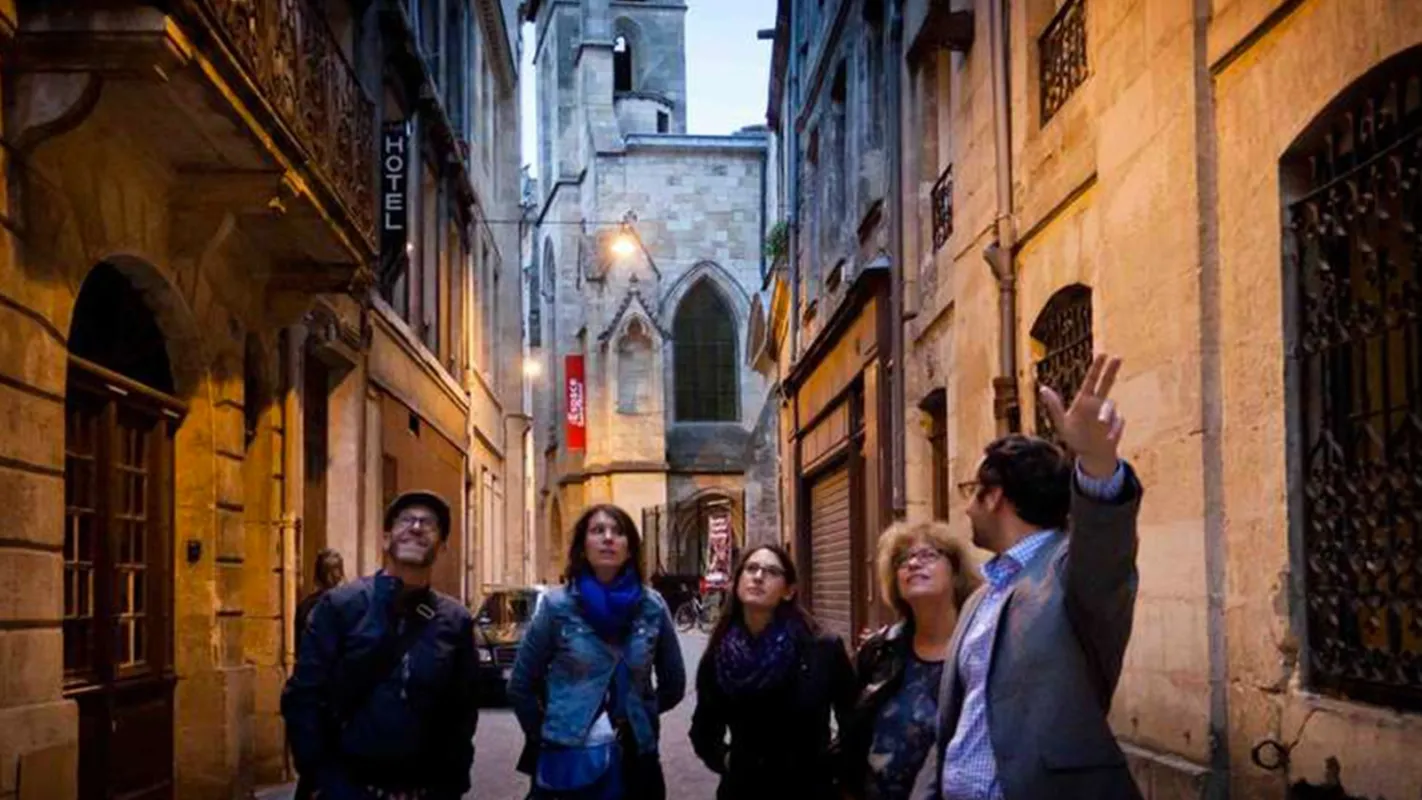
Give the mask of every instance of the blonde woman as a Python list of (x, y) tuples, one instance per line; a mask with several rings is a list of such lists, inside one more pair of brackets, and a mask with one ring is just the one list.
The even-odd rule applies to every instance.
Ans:
[(901, 800), (908, 797), (920, 768), (931, 749), (936, 735), (938, 686), (960, 608), (980, 582), (969, 570), (963, 546), (953, 539), (945, 522), (897, 523), (880, 535), (877, 558), (878, 575), (885, 601), (895, 608), (899, 621), (869, 636), (860, 646), (856, 659), (857, 701), (841, 739), (847, 795), (866, 800)]

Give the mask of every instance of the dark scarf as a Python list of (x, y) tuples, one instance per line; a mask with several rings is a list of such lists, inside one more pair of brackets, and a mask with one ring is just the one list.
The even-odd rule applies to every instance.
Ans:
[(794, 621), (778, 614), (770, 625), (757, 636), (752, 636), (740, 620), (733, 621), (727, 628), (717, 651), (715, 664), (718, 683), (727, 694), (764, 691), (782, 685), (793, 670), (798, 659), (798, 627)]

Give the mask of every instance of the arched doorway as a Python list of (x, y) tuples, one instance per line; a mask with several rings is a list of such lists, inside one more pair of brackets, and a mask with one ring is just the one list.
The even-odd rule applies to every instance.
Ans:
[(70, 357), (66, 393), (63, 667), (65, 694), (77, 702), (80, 718), (80, 798), (171, 798), (173, 793), (173, 690), (172, 607), (174, 434), (187, 408), (176, 399), (166, 340), (152, 312), (131, 282), (115, 267), (103, 263), (90, 272), (77, 298), (69, 340)]

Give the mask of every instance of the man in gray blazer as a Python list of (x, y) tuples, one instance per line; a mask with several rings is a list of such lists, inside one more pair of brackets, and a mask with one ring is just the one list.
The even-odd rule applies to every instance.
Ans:
[(1129, 466), (1116, 455), (1124, 423), (1109, 397), (1121, 360), (1098, 354), (1069, 410), (1052, 388), (1044, 388), (1040, 396), (1058, 434), (1076, 458), (1074, 467), (1059, 448), (1043, 440), (1014, 434), (989, 444), (974, 480), (964, 485), (975, 544), (996, 554), (982, 569), (987, 581), (965, 604), (944, 666), (936, 742), (915, 784), (912, 800), (1134, 800), (1141, 797), (1106, 719), (1131, 631), (1136, 588), (1137, 516), (1143, 490)]

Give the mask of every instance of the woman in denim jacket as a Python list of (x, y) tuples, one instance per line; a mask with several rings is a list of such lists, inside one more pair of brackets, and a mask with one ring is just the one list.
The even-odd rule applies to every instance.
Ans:
[(683, 699), (686, 675), (671, 616), (661, 595), (644, 585), (640, 564), (641, 540), (630, 515), (615, 505), (595, 505), (582, 514), (574, 528), (563, 586), (549, 593), (540, 603), (521, 644), (508, 686), (508, 695), (527, 741), (517, 768), (533, 777), (532, 797), (565, 800), (664, 800), (666, 793), (658, 752), (659, 717)]

